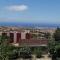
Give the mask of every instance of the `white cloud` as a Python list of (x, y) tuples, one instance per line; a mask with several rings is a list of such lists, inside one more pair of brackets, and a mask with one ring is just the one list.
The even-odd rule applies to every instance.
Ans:
[(6, 9), (12, 11), (24, 11), (28, 9), (28, 6), (26, 5), (15, 5), (11, 6), (7, 6)]

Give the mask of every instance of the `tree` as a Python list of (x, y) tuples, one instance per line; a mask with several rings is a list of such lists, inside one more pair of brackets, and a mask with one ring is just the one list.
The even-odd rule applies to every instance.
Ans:
[(13, 54), (14, 48), (15, 50), (14, 46), (10, 45), (9, 42), (9, 37), (7, 36), (0, 36), (0, 60), (9, 60), (9, 56)]
[(60, 41), (60, 28), (57, 28), (54, 34), (55, 41)]
[(60, 57), (60, 44), (57, 44), (55, 47), (56, 52), (56, 56), (59, 57)]
[(52, 39), (48, 41), (50, 42), (48, 44), (49, 51), (52, 56), (52, 60), (53, 58), (54, 60), (58, 57), (56, 56), (60, 56), (60, 51), (59, 53), (60, 49), (60, 28), (57, 28), (54, 34)]
[(8, 37), (6, 36), (0, 36), (0, 59), (2, 60), (6, 59), (7, 60), (7, 55), (8, 57), (7, 53), (9, 53), (7, 51), (9, 47), (8, 46)]
[(35, 47), (33, 51), (33, 54), (36, 55), (37, 59), (38, 58), (42, 57), (42, 52), (43, 52), (41, 48), (42, 47)]
[(19, 51), (20, 51), (20, 57), (25, 58), (31, 58), (31, 51), (30, 47), (24, 46), (22, 47), (21, 47)]
[(55, 50), (55, 40), (54, 39), (50, 39), (48, 43), (48, 51), (51, 53), (49, 54), (53, 54)]

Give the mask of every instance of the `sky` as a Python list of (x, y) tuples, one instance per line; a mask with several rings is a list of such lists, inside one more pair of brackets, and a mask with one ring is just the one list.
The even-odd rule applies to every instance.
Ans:
[(56, 24), (60, 23), (60, 0), (0, 0), (0, 22), (23, 22), (30, 23), (28, 22), (33, 23), (58, 23)]

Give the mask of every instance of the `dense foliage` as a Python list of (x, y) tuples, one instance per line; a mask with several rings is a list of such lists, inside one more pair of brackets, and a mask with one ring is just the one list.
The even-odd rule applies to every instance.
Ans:
[(15, 52), (14, 53), (15, 47), (10, 44), (9, 43), (9, 37), (7, 36), (0, 36), (0, 60), (9, 60), (10, 56), (14, 54)]
[(50, 41), (49, 39), (48, 47), (49, 51), (52, 56), (52, 60), (58, 58), (56, 57), (60, 57), (60, 28), (57, 28), (54, 34), (52, 39)]
[(60, 41), (60, 28), (57, 28), (54, 34), (55, 41)]

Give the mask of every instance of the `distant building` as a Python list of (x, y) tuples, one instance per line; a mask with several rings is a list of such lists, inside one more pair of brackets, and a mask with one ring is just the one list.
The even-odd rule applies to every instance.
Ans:
[(48, 42), (48, 40), (47, 39), (43, 40), (45, 39), (41, 40), (43, 39), (31, 39), (31, 34), (28, 32), (22, 32), (12, 31), (14, 32), (11, 31), (9, 32), (0, 32), (0, 35), (4, 35), (2, 36), (6, 35), (10, 37), (10, 43), (17, 44), (25, 45), (23, 44), (30, 46), (44, 46), (45, 45), (46, 46)]
[[(14, 27), (14, 28), (13, 27), (12, 28), (4, 28), (4, 27), (3, 28), (0, 28), (0, 35), (3, 35), (3, 36), (6, 35), (10, 37), (10, 40), (9, 41), (10, 41), (10, 43), (15, 44), (15, 45), (28, 45), (28, 46), (47, 46), (48, 43), (48, 39), (45, 38), (43, 37), (38, 37), (36, 38), (34, 37), (32, 38), (32, 35), (34, 35), (35, 34), (37, 37), (40, 33), (42, 36), (44, 36), (44, 33), (46, 33), (46, 32), (54, 33), (55, 30), (46, 30), (46, 29), (44, 30), (44, 29), (40, 30), (40, 29), (37, 29), (37, 30), (36, 29), (19, 29)], [(13, 28), (13, 29), (12, 29)]]

